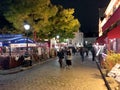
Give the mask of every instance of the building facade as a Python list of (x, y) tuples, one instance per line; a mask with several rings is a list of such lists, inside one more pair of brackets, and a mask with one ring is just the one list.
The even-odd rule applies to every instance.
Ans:
[(99, 36), (97, 40), (96, 41), (97, 43), (102, 44), (106, 44), (108, 50), (112, 50), (116, 52), (120, 52), (120, 0), (111, 0), (108, 6), (105, 11), (104, 15), (104, 19), (102, 21), (100, 18), (99, 23)]
[(84, 37), (83, 33), (78, 31), (78, 32), (75, 33), (75, 38), (71, 39), (68, 39), (68, 46), (69, 46), (82, 47), (84, 42)]

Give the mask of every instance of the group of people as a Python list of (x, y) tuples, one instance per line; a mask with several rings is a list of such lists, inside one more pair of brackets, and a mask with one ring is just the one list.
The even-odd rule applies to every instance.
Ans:
[[(72, 57), (72, 52), (74, 56), (75, 53), (73, 53), (72, 49), (68, 47), (63, 48), (65, 49), (61, 49), (61, 47), (57, 53), (57, 55), (59, 59), (59, 63), (61, 68), (63, 67), (63, 59), (64, 59), (66, 63), (66, 67), (67, 65), (68, 67), (72, 65), (72, 61), (71, 63)], [(92, 45), (90, 49), (84, 48), (86, 47), (81, 47), (77, 50), (75, 51), (78, 51), (79, 55), (80, 54), (82, 62), (84, 62), (85, 55), (86, 56), (88, 56), (88, 52), (90, 51), (92, 55), (92, 61), (95, 61), (96, 53), (95, 49)]]
[(61, 47), (57, 53), (57, 55), (59, 59), (59, 63), (61, 68), (63, 67), (63, 60), (64, 58), (66, 62), (66, 66), (69, 67), (72, 65), (72, 61), (71, 63), (72, 57), (72, 52), (70, 48), (65, 47), (64, 49), (61, 49)]
[(80, 49), (79, 50), (82, 61), (83, 62), (84, 61), (84, 57), (87, 56), (88, 56), (89, 50), (91, 52), (92, 56), (92, 61), (95, 61), (96, 53), (96, 51), (94, 47), (92, 45), (90, 49), (84, 47), (80, 47)]

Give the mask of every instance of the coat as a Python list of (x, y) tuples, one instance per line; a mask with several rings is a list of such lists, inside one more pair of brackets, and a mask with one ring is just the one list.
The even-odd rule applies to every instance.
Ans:
[(64, 57), (64, 52), (62, 51), (61, 51), (57, 52), (57, 54), (58, 58), (63, 59)]

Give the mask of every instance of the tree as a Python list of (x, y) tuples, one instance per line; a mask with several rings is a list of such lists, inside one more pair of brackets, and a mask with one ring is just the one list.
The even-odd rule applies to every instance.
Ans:
[(17, 30), (18, 31), (22, 33), (26, 32), (25, 31), (23, 27), (24, 21), (26, 21), (31, 25), (33, 30), (36, 32), (38, 37), (42, 39), (46, 38), (50, 38), (48, 39), (55, 37), (58, 33), (61, 37), (66, 38), (72, 38), (74, 35), (74, 31), (75, 33), (78, 29), (79, 31), (80, 24), (77, 19), (75, 19), (73, 15), (74, 11), (74, 9), (65, 9), (61, 6), (56, 6), (51, 4), (50, 1), (50, 0), (16, 0), (5, 0), (0, 3), (0, 8), (2, 12), (2, 13), (10, 23), (12, 23)]
[[(32, 26), (32, 29), (33, 27), (35, 31), (36, 29), (36, 31), (43, 27), (47, 24), (47, 19), (53, 15), (55, 14), (53, 13), (55, 13), (57, 9), (56, 7), (51, 5), (50, 2), (50, 0), (28, 0), (30, 1), (26, 0), (10, 0), (6, 1), (2, 1), (5, 2), (2, 4), (7, 5), (7, 9), (6, 10), (5, 9), (3, 13), (7, 20), (11, 22), (12, 24), (13, 22), (14, 27), (17, 29), (22, 30), (21, 32), (23, 31), (24, 32), (23, 26), (24, 22), (25, 21), (29, 22)], [(5, 3), (7, 4), (4, 4)]]
[(48, 32), (46, 33), (42, 32), (45, 30), (43, 30), (41, 28), (38, 34), (40, 38), (45, 38), (43, 37), (42, 36), (52, 37), (50, 38), (55, 37), (58, 35), (60, 35), (61, 39), (68, 38), (73, 38), (74, 36), (74, 32), (77, 32), (79, 30), (80, 26), (80, 24), (78, 20), (74, 18), (73, 13), (74, 13), (74, 9), (65, 9), (61, 6), (58, 6), (58, 10), (55, 16), (51, 17), (48, 19), (49, 25), (45, 27), (45, 29), (46, 30), (48, 30), (44, 32)]
[(73, 38), (74, 36), (74, 32), (77, 32), (79, 30), (80, 26), (80, 24), (78, 20), (74, 18), (73, 13), (74, 13), (74, 9), (64, 9), (63, 7), (59, 6), (59, 8), (58, 6), (59, 10), (56, 16), (55, 22), (56, 20), (55, 24), (56, 26), (57, 24), (56, 29), (60, 31), (57, 32), (59, 32), (61, 37), (68, 38)]

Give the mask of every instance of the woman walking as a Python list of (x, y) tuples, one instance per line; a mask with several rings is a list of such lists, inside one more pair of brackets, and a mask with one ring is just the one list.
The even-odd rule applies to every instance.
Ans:
[(68, 47), (66, 54), (66, 63), (67, 67), (70, 67), (72, 64), (71, 59), (72, 61), (72, 53)]

